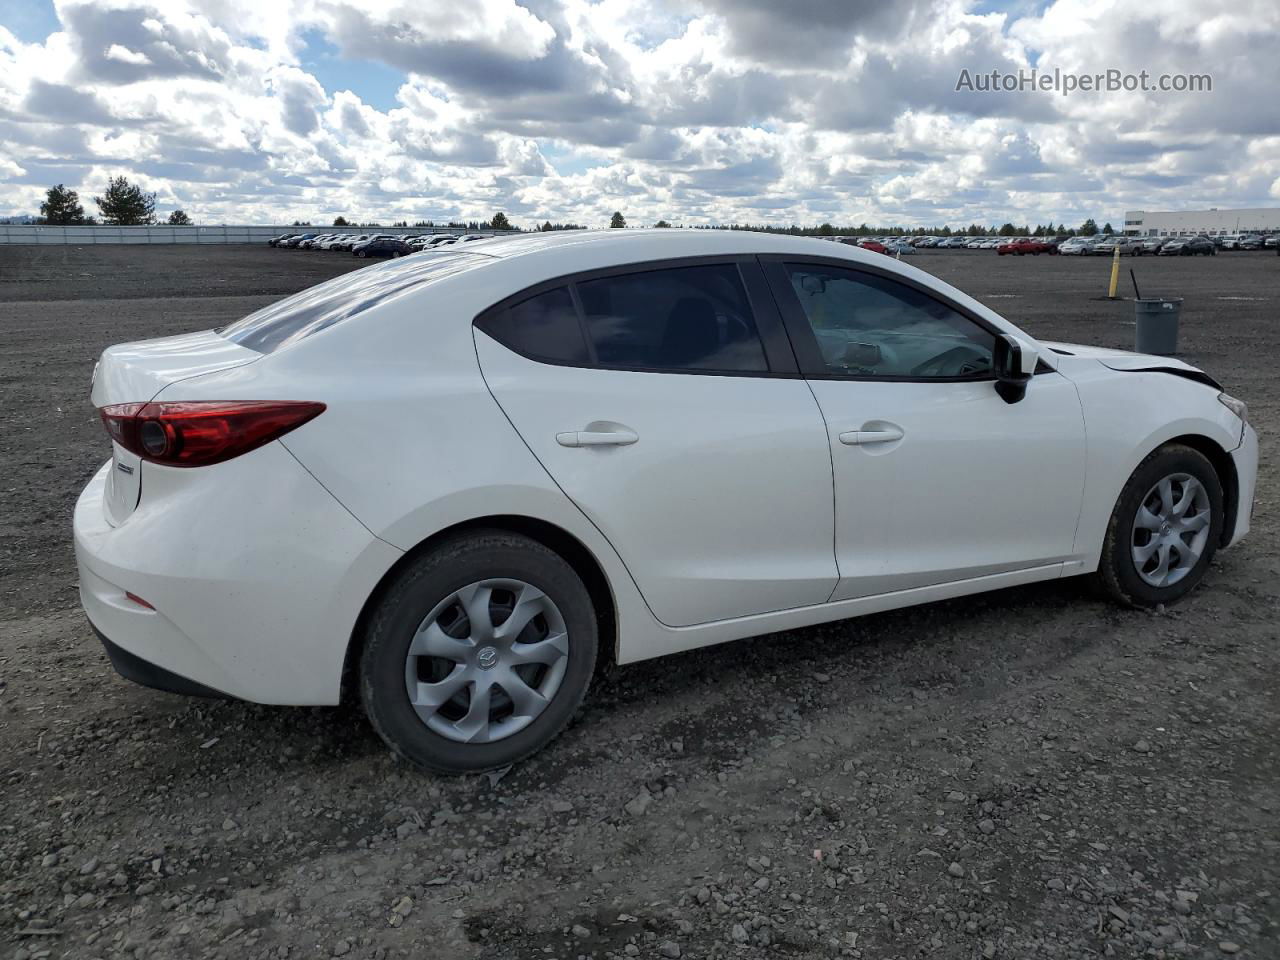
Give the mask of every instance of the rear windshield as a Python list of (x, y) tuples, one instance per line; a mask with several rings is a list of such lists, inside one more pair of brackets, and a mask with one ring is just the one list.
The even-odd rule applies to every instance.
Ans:
[(362, 312), (407, 289), (494, 262), (494, 258), (483, 254), (442, 251), (438, 253), (425, 253), (375, 266), (363, 268), (333, 279), (275, 303), (218, 330), (219, 334), (242, 346), (263, 353), (270, 353)]

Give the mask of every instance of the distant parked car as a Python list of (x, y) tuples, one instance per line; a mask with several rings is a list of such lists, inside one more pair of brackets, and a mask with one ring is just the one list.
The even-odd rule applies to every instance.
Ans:
[(356, 244), (352, 249), (353, 255), (360, 258), (373, 257), (399, 257), (415, 252), (411, 246), (398, 238), (386, 237), (378, 237)]
[(900, 241), (892, 241), (884, 245), (886, 254), (893, 256), (916, 255), (916, 250), (908, 242)]
[(1021, 256), (1026, 255), (1055, 254), (1059, 251), (1052, 245), (1040, 240), (1032, 238), (1017, 238), (1010, 242), (1002, 244), (996, 248), (998, 255), (1003, 256), (1009, 254)]
[(1058, 246), (1058, 252), (1063, 255), (1086, 255), (1091, 252), (1094, 244), (1092, 238), (1086, 237), (1071, 237)]
[(296, 235), (285, 240), (276, 245), (280, 247), (291, 248), (296, 248), (303, 241), (314, 238), (317, 234), (305, 234), (301, 235)]
[(272, 238), (267, 241), (268, 246), (273, 247), (277, 246), (282, 242), (292, 238), (295, 235), (291, 234), (284, 234)]
[(330, 234), (323, 234), (301, 241), (298, 245), (298, 249), (317, 249), (320, 243), (333, 239), (336, 235)]
[(371, 235), (347, 235), (333, 242), (329, 249), (342, 252), (350, 251), (354, 245), (372, 239)]
[(1264, 249), (1264, 238), (1257, 236), (1249, 236), (1240, 238), (1238, 242), (1238, 249), (1243, 250), (1260, 250)]
[(1165, 241), (1165, 238), (1159, 237), (1149, 237), (1141, 240), (1141, 246), (1143, 254), (1158, 254)]
[(856, 241), (854, 245), (870, 251), (883, 254), (887, 252), (887, 248), (882, 243), (877, 240), (871, 239), (863, 239), (865, 240)]
[(1141, 243), (1134, 238), (1121, 236), (1108, 236), (1094, 246), (1092, 253), (1099, 255), (1112, 256), (1117, 248), (1122, 255), (1138, 256), (1143, 252)]
[(456, 240), (456, 237), (450, 234), (439, 234), (431, 236), (419, 237), (409, 244), (419, 251), (431, 250)]
[(1159, 251), (1160, 255), (1180, 255), (1184, 256), (1201, 254), (1208, 255), (1216, 255), (1217, 249), (1210, 239), (1204, 236), (1196, 236), (1194, 237), (1174, 237), (1169, 239)]

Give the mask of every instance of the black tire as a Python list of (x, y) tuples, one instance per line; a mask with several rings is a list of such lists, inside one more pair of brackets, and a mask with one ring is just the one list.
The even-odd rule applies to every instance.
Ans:
[[(447, 540), (410, 563), (383, 594), (368, 621), (359, 670), (361, 699), (372, 726), (395, 754), (429, 771), (452, 774), (473, 773), (505, 767), (535, 753), (559, 734), (582, 703), (594, 671), (598, 647), (597, 622), (590, 595), (573, 568), (557, 554), (534, 540), (500, 530), (477, 530)], [(439, 602), (466, 585), (488, 578), (514, 578), (532, 585), (546, 594), (562, 614), (568, 638), (568, 661), (562, 682), (547, 706), (529, 725), (505, 738), (486, 743), (462, 743), (435, 732), (421, 720), (411, 705), (405, 682), (405, 667), (410, 641), (423, 620)]]
[[(1211, 462), (1199, 451), (1181, 444), (1167, 444), (1152, 453), (1136, 468), (1123, 489), (1110, 518), (1096, 577), (1104, 591), (1121, 604), (1145, 608), (1173, 604), (1197, 586), (1211, 562), (1221, 537), (1224, 519), (1224, 498), (1220, 480)], [(1143, 499), (1161, 479), (1177, 473), (1188, 474), (1198, 479), (1208, 493), (1210, 504), (1210, 526), (1206, 544), (1197, 563), (1183, 578), (1168, 586), (1158, 587), (1149, 584), (1140, 576), (1132, 555), (1132, 541), (1134, 522)]]

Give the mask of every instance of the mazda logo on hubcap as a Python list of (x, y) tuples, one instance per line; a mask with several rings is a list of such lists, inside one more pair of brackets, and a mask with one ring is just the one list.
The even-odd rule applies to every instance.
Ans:
[(496, 649), (492, 647), (485, 647), (480, 650), (477, 655), (477, 659), (479, 666), (485, 669), (491, 668), (497, 664), (498, 660), (498, 653)]

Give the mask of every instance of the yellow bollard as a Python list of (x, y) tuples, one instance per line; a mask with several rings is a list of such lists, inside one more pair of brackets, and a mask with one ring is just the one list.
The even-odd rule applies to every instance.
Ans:
[(1118, 244), (1114, 250), (1108, 297), (1110, 299), (1115, 299), (1117, 289), (1120, 265), (1120, 249)]

